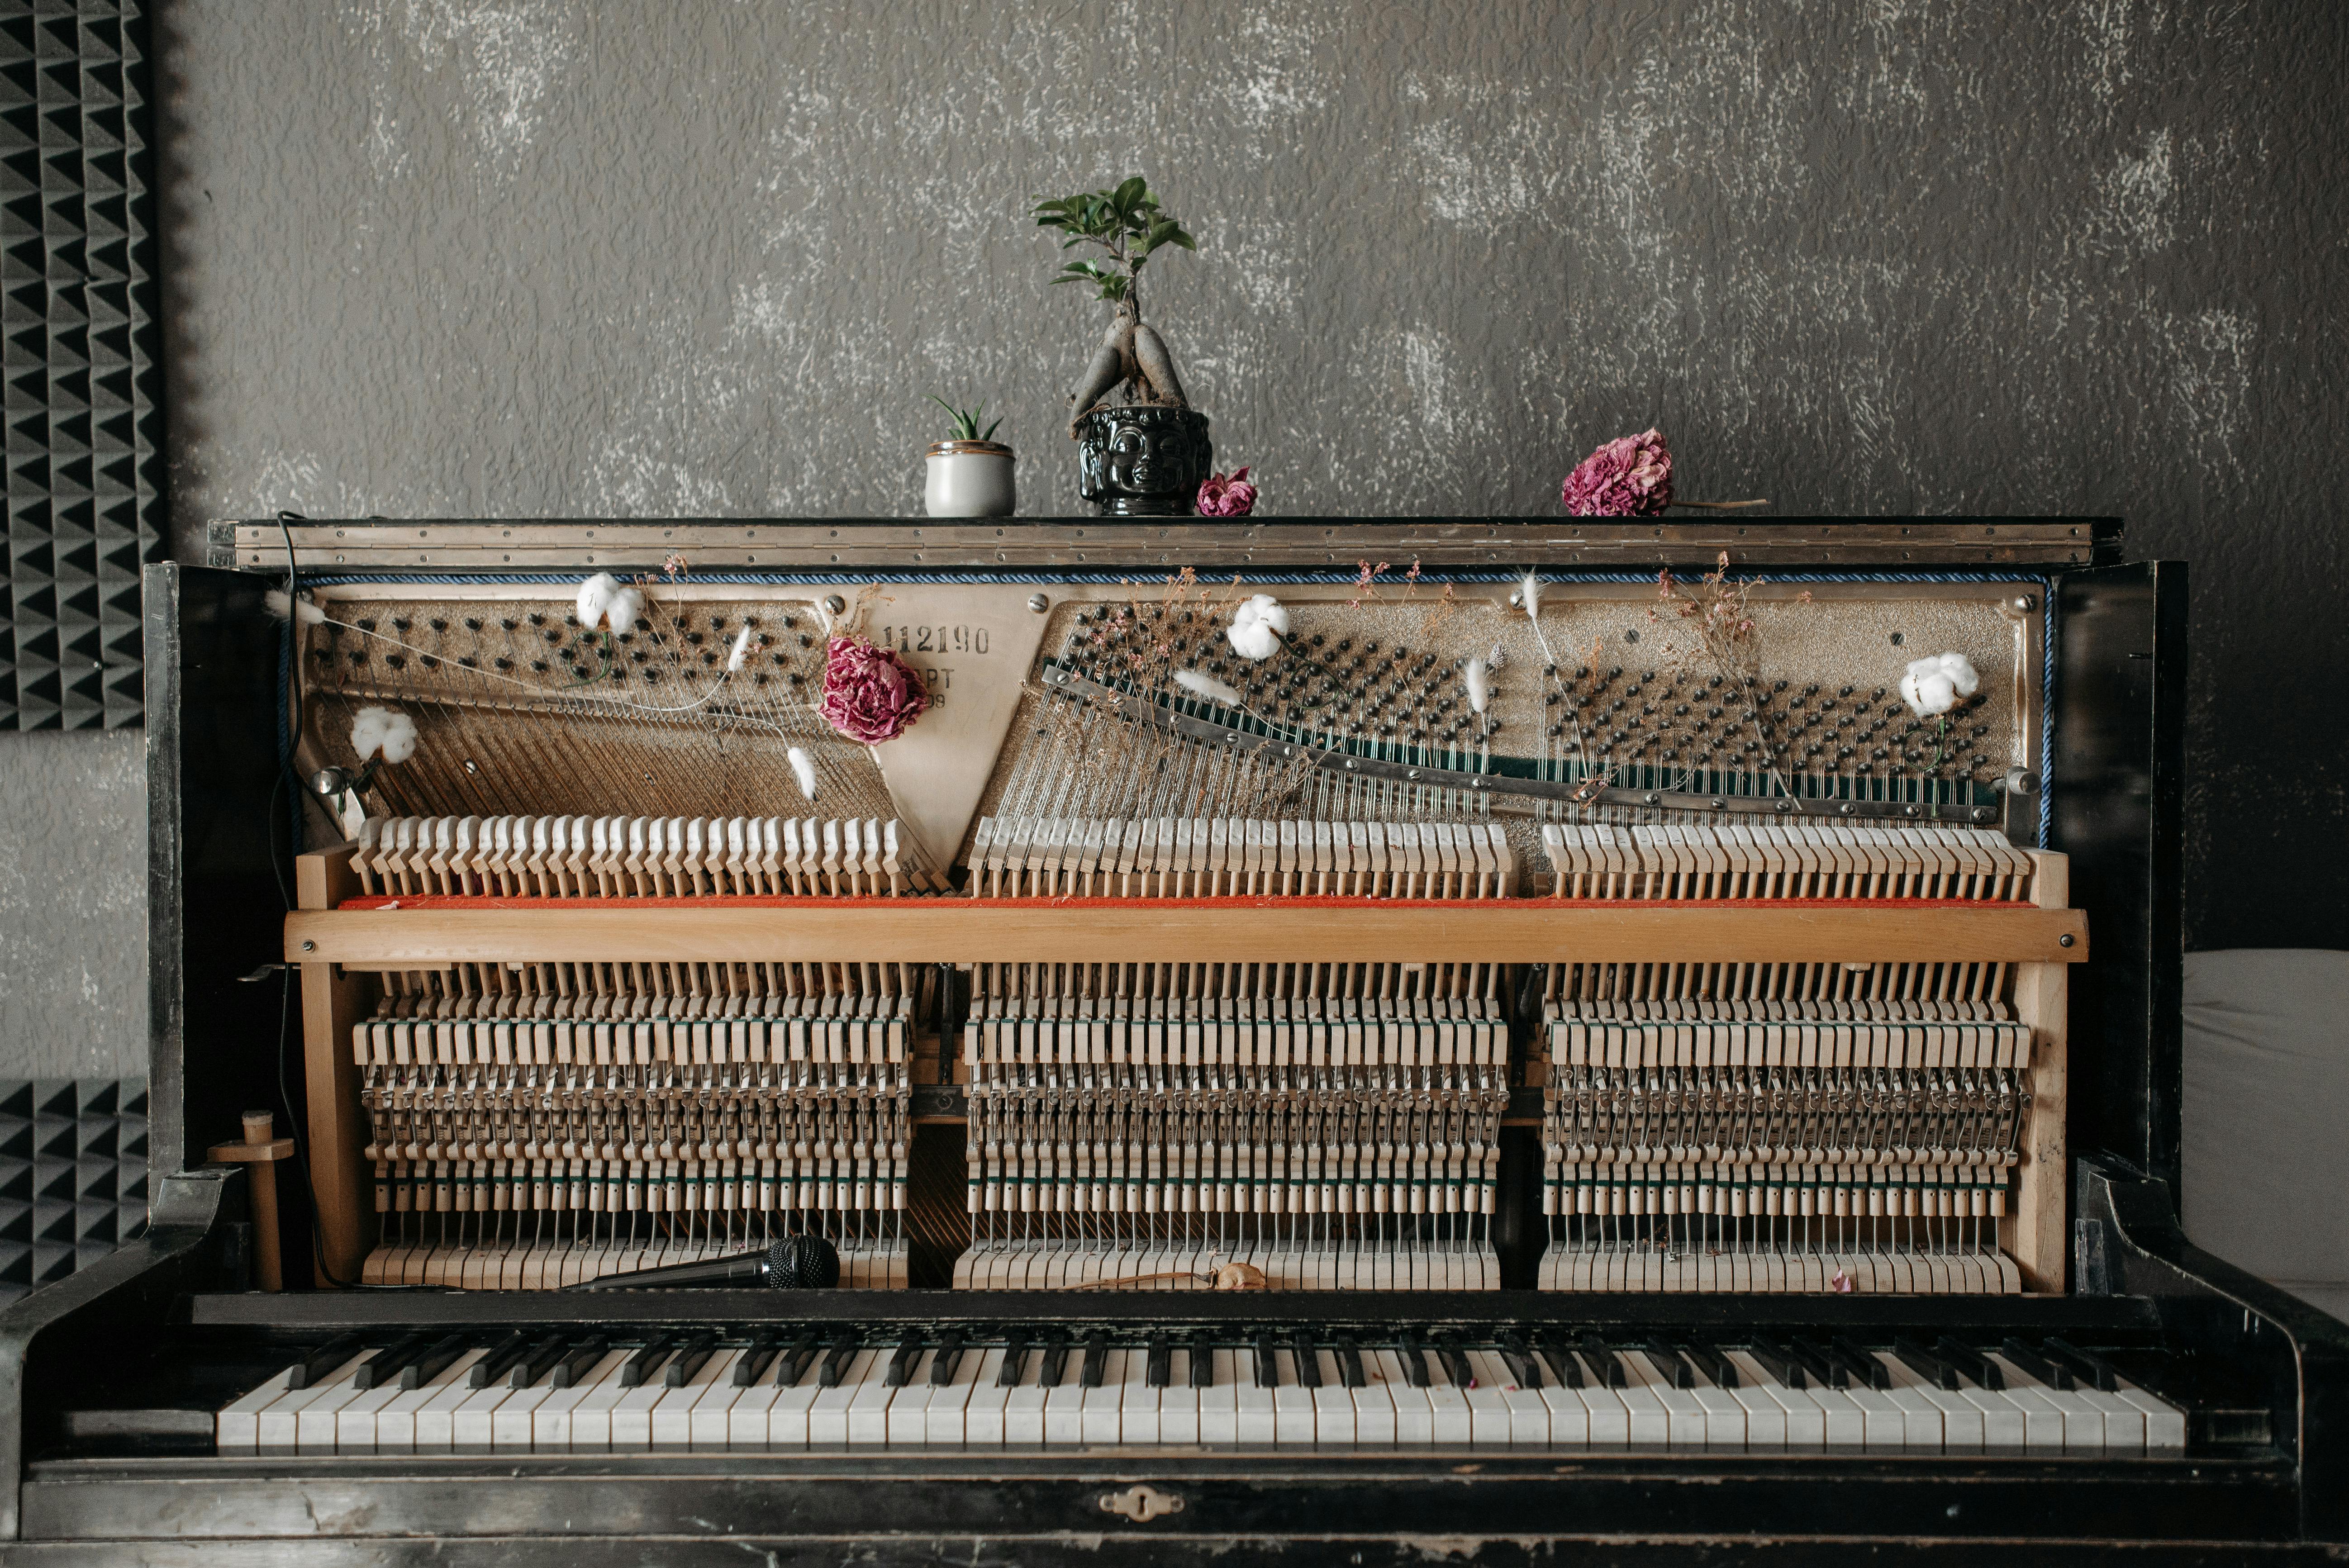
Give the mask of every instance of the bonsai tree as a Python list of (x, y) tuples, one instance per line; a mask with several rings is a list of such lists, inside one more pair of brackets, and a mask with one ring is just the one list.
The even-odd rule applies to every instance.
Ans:
[(1071, 397), (1072, 438), (1083, 416), (1123, 386), (1123, 403), (1189, 407), (1163, 338), (1142, 320), (1138, 279), (1152, 253), (1168, 244), (1196, 252), (1195, 241), (1164, 211), (1143, 179), (1136, 175), (1114, 188), (1053, 200), (1039, 198), (1033, 212), (1038, 226), (1061, 232), (1063, 252), (1081, 245), (1099, 247), (1106, 258), (1087, 257), (1064, 263), (1052, 284), (1090, 284), (1112, 309), (1108, 329)]

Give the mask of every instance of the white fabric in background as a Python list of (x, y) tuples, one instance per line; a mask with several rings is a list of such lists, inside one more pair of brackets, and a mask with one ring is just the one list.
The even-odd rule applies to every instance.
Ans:
[(2185, 955), (2182, 1130), (2183, 1227), (2195, 1243), (2340, 1317), (2349, 1318), (2349, 1210), (2340, 1200), (2349, 1189), (2349, 953), (2320, 950), (2232, 950)]

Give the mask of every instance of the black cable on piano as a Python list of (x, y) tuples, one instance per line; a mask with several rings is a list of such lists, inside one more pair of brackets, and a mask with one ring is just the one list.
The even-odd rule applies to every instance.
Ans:
[[(295, 1112), (286, 1072), (295, 968), (289, 965), (281, 971), (281, 1019), (276, 1055), (277, 1082), (288, 1131), (303, 1178), (315, 1268), (331, 1285), (352, 1289), (361, 1283), (336, 1277), (328, 1263), (317, 1216), (317, 1206), (304, 1121)], [(303, 792), (294, 769), (304, 718), (299, 660), (295, 658), (286, 678), (289, 726), (268, 809), (274, 820), (278, 792), (294, 780), (285, 835), (289, 857), (299, 857)], [(290, 521), (306, 521), (299, 514), (281, 510), (275, 516), (286, 551), (288, 613), (285, 634), (289, 648), (299, 651), (299, 565), (290, 531)], [(285, 907), (290, 913), (295, 902), (277, 859), (277, 833), (268, 834), (271, 863)]]

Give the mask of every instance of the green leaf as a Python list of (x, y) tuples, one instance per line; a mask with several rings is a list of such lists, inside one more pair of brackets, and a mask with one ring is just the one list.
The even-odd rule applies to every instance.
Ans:
[(1003, 420), (999, 418), (988, 426), (984, 435), (977, 438), (982, 440), (990, 440)]
[(1146, 182), (1141, 176), (1130, 178), (1120, 184), (1111, 197), (1112, 205), (1123, 214), (1132, 210), (1136, 202), (1146, 199), (1148, 191)]
[(1172, 234), (1168, 235), (1164, 242), (1170, 242), (1195, 253), (1197, 249), (1195, 242), (1192, 236), (1176, 227)]

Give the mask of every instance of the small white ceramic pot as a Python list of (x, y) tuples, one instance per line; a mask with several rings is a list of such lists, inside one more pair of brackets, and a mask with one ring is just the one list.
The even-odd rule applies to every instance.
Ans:
[(931, 517), (987, 517), (1012, 515), (1016, 508), (1013, 449), (995, 442), (955, 440), (932, 444), (926, 453), (926, 511)]

